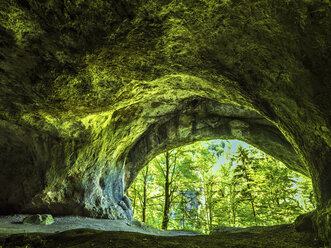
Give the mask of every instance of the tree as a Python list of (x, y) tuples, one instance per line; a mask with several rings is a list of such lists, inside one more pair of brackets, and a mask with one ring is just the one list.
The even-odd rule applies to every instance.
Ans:
[(271, 225), (289, 223), (293, 221), (297, 215), (313, 209), (314, 198), (310, 179), (301, 176), (285, 167), (282, 163), (252, 147), (238, 145), (235, 154), (231, 154), (231, 147), (235, 148), (237, 143), (231, 142), (210, 141), (208, 142), (199, 142), (183, 147), (171, 150), (161, 154), (151, 161), (140, 173), (128, 192), (133, 202), (135, 217), (152, 226), (164, 229), (181, 228), (196, 230), (207, 233), (217, 225), (232, 226)]
[(254, 182), (251, 175), (252, 173), (252, 167), (250, 166), (252, 161), (252, 157), (251, 159), (249, 150), (245, 149), (240, 145), (238, 146), (237, 155), (233, 158), (238, 162), (237, 166), (235, 170), (235, 174), (234, 179), (237, 184), (242, 184), (241, 190), (240, 192), (243, 198), (243, 200), (245, 200), (249, 201), (251, 205), (252, 211), (254, 217), (255, 225), (257, 225), (257, 222), (255, 206), (253, 194), (254, 188)]
[[(165, 156), (165, 169), (161, 168), (162, 169), (165, 181), (164, 184), (164, 194), (165, 200), (163, 214), (162, 228), (163, 230), (167, 230), (169, 219), (169, 211), (171, 203), (171, 198), (174, 192), (174, 190), (170, 190), (170, 188), (173, 183), (174, 176), (176, 167), (176, 155), (172, 165), (170, 163), (170, 153), (166, 151)], [(171, 174), (170, 170), (172, 166), (172, 172)]]
[[(175, 149), (177, 150), (168, 151), (161, 155), (155, 164), (159, 170), (162, 180), (158, 181), (159, 185), (162, 189), (164, 197), (163, 211), (162, 224), (161, 228), (164, 230), (168, 230), (169, 218), (169, 213), (171, 205), (174, 201), (176, 197), (176, 194), (179, 189), (181, 180), (178, 179), (183, 178), (183, 175), (187, 169), (184, 167), (190, 165), (185, 157), (186, 151), (182, 149)], [(178, 159), (179, 155), (182, 158)]]
[[(137, 178), (135, 183), (133, 184), (128, 193), (129, 197), (130, 195), (132, 200), (133, 198), (133, 206), (134, 210), (138, 210), (139, 209), (141, 213), (141, 221), (145, 223), (146, 221), (146, 214), (148, 203), (148, 198), (149, 190), (148, 185), (150, 181), (152, 176), (150, 173), (149, 169), (150, 165), (148, 165), (142, 169), (141, 172)], [(137, 208), (137, 198), (141, 207), (142, 208)]]
[(142, 222), (146, 222), (146, 218), (147, 200), (147, 193), (148, 187), (147, 189), (148, 179), (148, 175), (149, 177), (148, 171), (149, 167), (148, 165), (143, 169), (142, 173), (143, 181), (143, 189), (142, 206)]

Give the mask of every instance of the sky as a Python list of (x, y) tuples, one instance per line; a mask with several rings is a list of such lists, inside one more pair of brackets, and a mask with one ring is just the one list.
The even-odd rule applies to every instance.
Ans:
[[(208, 142), (217, 143), (221, 143), (222, 141), (226, 141), (230, 143), (231, 143), (231, 145), (225, 147), (227, 148), (231, 147), (231, 149), (227, 151), (228, 153), (229, 154), (234, 155), (237, 151), (239, 145), (240, 145), (244, 148), (248, 148), (252, 147), (248, 144), (242, 141), (236, 140), (224, 140), (219, 139), (215, 140), (211, 140)], [(226, 160), (225, 156), (221, 156), (220, 160), (219, 158), (218, 160), (218, 164), (224, 164)], [(236, 166), (236, 162), (234, 161), (233, 165)], [(214, 168), (217, 169), (219, 168)]]
[[(223, 141), (227, 141), (232, 144), (230, 146), (226, 146), (226, 148), (231, 147), (231, 148), (228, 152), (229, 154), (234, 155), (237, 151), (239, 145), (240, 145), (244, 148), (252, 148), (252, 146), (242, 141), (236, 140), (222, 140), (219, 139), (215, 140), (210, 140), (209, 142), (221, 143)], [(221, 158), (217, 160), (218, 164), (214, 168), (215, 171), (219, 169), (219, 164), (224, 164), (226, 160), (225, 156), (221, 156)], [(296, 196), (297, 200), (302, 201), (303, 199), (301, 194), (296, 194)], [(293, 182), (293, 187), (298, 189), (298, 186), (296, 182)], [(236, 167), (237, 164), (236, 161), (233, 161), (233, 167)], [(299, 177), (295, 179), (299, 181), (299, 182), (303, 180), (301, 177)]]

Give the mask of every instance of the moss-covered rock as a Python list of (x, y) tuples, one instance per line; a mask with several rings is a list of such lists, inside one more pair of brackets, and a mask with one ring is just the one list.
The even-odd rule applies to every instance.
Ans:
[(323, 208), (318, 208), (316, 214), (313, 215), (313, 222), (316, 227), (320, 238), (325, 241), (325, 245), (330, 247), (331, 243), (331, 200), (328, 205)]
[(331, 198), (331, 133), (330, 129), (331, 23), (329, 1), (312, 0), (204, 1), (177, 0), (163, 1), (91, 0), (73, 1), (51, 0), (44, 2), (29, 0), (3, 0), (0, 5), (0, 208), (2, 213), (24, 212), (31, 213), (73, 214), (107, 218), (131, 218), (130, 202), (124, 197), (124, 189), (130, 185), (141, 168), (156, 154), (170, 148), (199, 140), (213, 138), (237, 138), (252, 144), (281, 160), (291, 168), (312, 177), (318, 205), (316, 221), (321, 237), (329, 240), (328, 202)]
[(53, 216), (49, 214), (39, 214), (30, 216), (24, 218), (23, 223), (24, 224), (31, 224), (48, 225), (53, 224), (54, 222)]

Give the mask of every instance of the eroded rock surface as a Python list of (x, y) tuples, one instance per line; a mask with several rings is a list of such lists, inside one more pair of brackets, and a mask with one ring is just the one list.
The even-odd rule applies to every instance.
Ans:
[(130, 219), (132, 215), (130, 204), (124, 193), (139, 171), (152, 157), (167, 149), (199, 140), (214, 138), (240, 139), (256, 146), (279, 159), (292, 169), (311, 176), (319, 205), (314, 222), (325, 242), (330, 242), (331, 156), (330, 112), (331, 24), (329, 1), (312, 0), (302, 1), (274, 0), (246, 1), (163, 1), (92, 0), (76, 1), (50, 0), (46, 2), (27, 0), (3, 0), (0, 5), (0, 213), (35, 213), (48, 212), (56, 215), (71, 214), (114, 219)]

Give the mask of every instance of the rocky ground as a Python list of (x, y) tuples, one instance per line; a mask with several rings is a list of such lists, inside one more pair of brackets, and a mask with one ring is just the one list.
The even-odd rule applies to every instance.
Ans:
[(84, 217), (74, 217), (70, 216), (62, 217), (54, 217), (54, 223), (50, 225), (45, 225), (23, 224), (23, 219), (29, 215), (13, 215), (11, 216), (0, 216), (0, 237), (3, 237), (14, 234), (41, 233), (57, 233), (66, 231), (70, 230), (81, 229), (88, 229), (102, 231), (115, 231), (136, 232), (145, 234), (165, 236), (188, 235), (197, 235), (197, 233), (182, 231), (164, 231), (148, 226), (142, 224), (138, 221), (135, 220), (131, 222), (123, 220), (96, 219)]
[(199, 235), (195, 233), (184, 231), (162, 231), (151, 227), (145, 226), (136, 221), (130, 223), (118, 220), (107, 220), (77, 217), (62, 217), (54, 218), (54, 224), (50, 225), (25, 225), (21, 223), (25, 216), (22, 215), (6, 216), (0, 218), (0, 248), (21, 247), (28, 248), (37, 247), (119, 247), (125, 248), (136, 247), (146, 247), (150, 248), (155, 247), (161, 248), (182, 247), (198, 248), (202, 247), (247, 248), (273, 247), (282, 248), (311, 248), (324, 247), (313, 233), (300, 232), (296, 232), (293, 225), (284, 225), (269, 227), (258, 227), (243, 229), (220, 228), (216, 231), (209, 235)]

